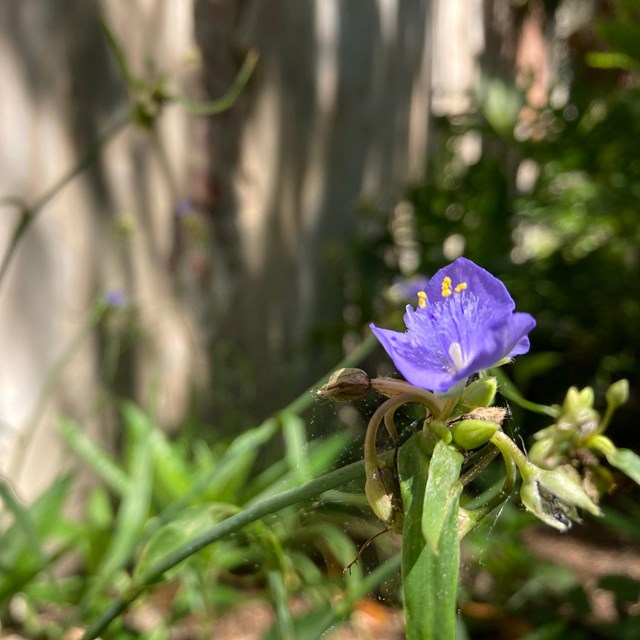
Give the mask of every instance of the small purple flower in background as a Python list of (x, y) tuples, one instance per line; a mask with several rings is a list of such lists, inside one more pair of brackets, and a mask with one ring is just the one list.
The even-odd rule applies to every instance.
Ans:
[(112, 289), (107, 292), (104, 296), (104, 301), (107, 306), (113, 309), (123, 309), (129, 304), (129, 300), (127, 294), (123, 290), (119, 289)]
[(528, 333), (535, 327), (535, 321), (530, 314), (514, 312), (515, 304), (502, 282), (468, 259), (459, 258), (433, 275), (423, 290), (418, 292), (418, 306), (415, 310), (409, 305), (404, 318), (407, 331), (403, 333), (379, 328), (372, 324), (371, 329), (406, 380), (415, 386), (433, 391), (444, 392), (465, 381), (471, 375), (494, 365), (504, 358), (526, 353), (529, 349)]
[(174, 205), (174, 215), (179, 218), (185, 217), (193, 211), (193, 207), (192, 203), (188, 200), (178, 200)]
[(395, 278), (390, 289), (390, 295), (395, 300), (406, 302), (406, 301), (415, 299), (419, 292), (425, 289), (429, 280), (427, 277), (421, 274), (416, 274), (407, 278), (399, 277)]

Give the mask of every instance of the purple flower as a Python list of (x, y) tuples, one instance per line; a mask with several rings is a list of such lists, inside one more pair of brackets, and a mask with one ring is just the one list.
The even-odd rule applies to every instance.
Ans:
[(129, 302), (127, 294), (123, 290), (119, 289), (112, 289), (107, 292), (104, 296), (104, 301), (107, 306), (114, 309), (122, 309), (126, 307)]
[(178, 200), (174, 205), (174, 215), (179, 218), (185, 217), (193, 211), (193, 207), (191, 202), (187, 200)]
[(390, 289), (390, 294), (393, 299), (405, 302), (409, 300), (414, 300), (418, 293), (420, 291), (424, 290), (427, 284), (429, 279), (425, 276), (421, 274), (415, 274), (407, 278), (401, 277), (394, 278), (393, 283)]
[(528, 333), (535, 327), (535, 320), (528, 313), (514, 313), (515, 304), (502, 282), (468, 259), (459, 258), (451, 264), (438, 271), (418, 295), (418, 306), (415, 310), (409, 305), (404, 318), (407, 330), (404, 334), (370, 325), (372, 330), (406, 380), (415, 386), (433, 391), (444, 392), (465, 381), (471, 375), (494, 365), (504, 358), (526, 353), (529, 349)]

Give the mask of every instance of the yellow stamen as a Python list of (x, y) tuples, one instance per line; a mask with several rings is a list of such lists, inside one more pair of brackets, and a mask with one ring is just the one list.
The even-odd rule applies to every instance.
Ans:
[(454, 291), (457, 293), (458, 293), (466, 289), (467, 287), (467, 283), (465, 282), (461, 282), (455, 287)]
[(451, 283), (451, 278), (447, 276), (443, 279), (441, 291), (441, 295), (444, 297), (448, 297), (452, 294)]
[(423, 309), (426, 308), (427, 304), (427, 297), (426, 292), (422, 291), (417, 292), (418, 300), (418, 306)]

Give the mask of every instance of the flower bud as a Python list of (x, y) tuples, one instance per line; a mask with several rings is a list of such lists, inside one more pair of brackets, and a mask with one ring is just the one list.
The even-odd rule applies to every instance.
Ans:
[(397, 480), (391, 470), (383, 466), (379, 466), (372, 474), (367, 477), (365, 484), (365, 492), (369, 505), (378, 518), (392, 531), (398, 533), (402, 532), (403, 514), (401, 503), (400, 492)]
[(336, 371), (332, 374), (326, 384), (321, 387), (318, 391), (319, 395), (327, 399), (340, 402), (344, 402), (354, 400), (359, 398), (367, 392), (371, 385), (369, 377), (363, 370), (355, 368), (344, 368)]
[(456, 444), (466, 450), (470, 450), (475, 449), (487, 443), (494, 434), (500, 427), (496, 422), (478, 419), (464, 419), (455, 423), (452, 430), (453, 440)]
[(627, 379), (620, 379), (614, 383), (607, 389), (606, 396), (606, 400), (608, 405), (611, 410), (618, 408), (627, 402), (629, 397), (629, 383)]
[(587, 408), (589, 409), (593, 407), (595, 397), (594, 392), (592, 387), (586, 387), (579, 391), (578, 397), (581, 408)]
[(458, 406), (461, 413), (467, 413), (479, 407), (488, 407), (493, 403), (497, 390), (498, 385), (496, 377), (489, 377), (475, 380), (463, 389)]
[(427, 422), (428, 427), (432, 433), (445, 442), (445, 444), (449, 444), (452, 439), (452, 435), (450, 430), (446, 423), (439, 420), (432, 420)]
[(561, 459), (557, 452), (557, 441), (551, 437), (546, 437), (541, 439), (536, 440), (530, 448), (529, 447), (528, 456), (529, 460), (535, 464), (543, 468), (552, 468), (556, 466), (560, 463)]
[(582, 390), (578, 390), (577, 387), (570, 387), (567, 392), (563, 405), (563, 413), (568, 414), (572, 414), (582, 409), (592, 409), (594, 401), (594, 390), (590, 387), (586, 387)]

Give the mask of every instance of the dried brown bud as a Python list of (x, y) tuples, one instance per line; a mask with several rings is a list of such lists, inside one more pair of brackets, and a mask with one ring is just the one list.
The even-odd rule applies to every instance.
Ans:
[(336, 371), (332, 374), (326, 384), (318, 390), (319, 395), (327, 399), (340, 402), (345, 402), (354, 400), (359, 398), (367, 392), (371, 386), (371, 382), (369, 377), (363, 370), (355, 368), (344, 368)]
[(507, 414), (507, 408), (492, 406), (494, 407), (477, 407), (470, 412), (459, 417), (455, 421), (464, 420), (480, 420), (493, 422), (501, 425)]

